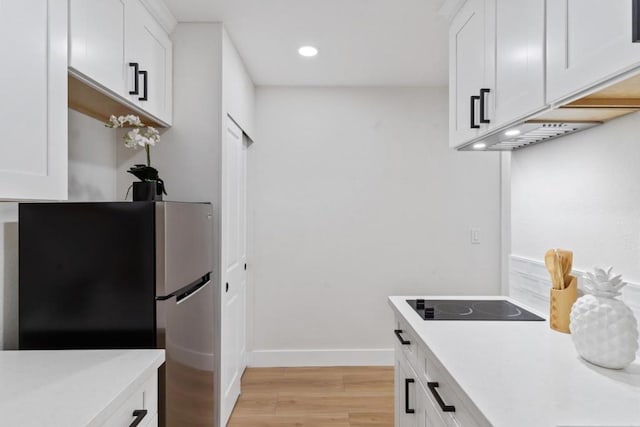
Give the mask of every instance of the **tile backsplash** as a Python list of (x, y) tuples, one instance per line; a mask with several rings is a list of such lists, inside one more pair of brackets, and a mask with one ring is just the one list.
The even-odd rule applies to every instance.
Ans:
[[(549, 313), (549, 301), (551, 285), (551, 280), (544, 262), (514, 255), (510, 255), (509, 282), (509, 296), (543, 313)], [(637, 319), (640, 319), (640, 284), (627, 281), (628, 285), (624, 287), (620, 299), (626, 303), (633, 311)], [(586, 272), (573, 269), (572, 274), (578, 277), (579, 294), (582, 294), (582, 277)], [(638, 353), (640, 355), (640, 349)]]

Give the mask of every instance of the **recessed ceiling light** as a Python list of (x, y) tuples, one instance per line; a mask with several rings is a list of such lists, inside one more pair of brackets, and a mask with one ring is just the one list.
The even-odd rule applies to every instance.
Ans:
[(521, 133), (520, 130), (516, 129), (512, 129), (505, 132), (506, 137), (507, 136), (516, 136), (520, 134)]
[(486, 143), (482, 142), (478, 142), (473, 145), (473, 149), (478, 150), (480, 150), (486, 148)]
[(316, 47), (312, 46), (303, 46), (298, 49), (298, 53), (302, 56), (307, 57), (313, 57), (317, 55), (318, 54), (318, 50)]

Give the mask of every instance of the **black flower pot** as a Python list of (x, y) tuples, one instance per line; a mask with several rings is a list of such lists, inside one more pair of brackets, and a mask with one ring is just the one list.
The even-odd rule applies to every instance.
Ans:
[(133, 201), (159, 201), (163, 200), (163, 195), (162, 186), (158, 182), (154, 181), (141, 181), (133, 183)]

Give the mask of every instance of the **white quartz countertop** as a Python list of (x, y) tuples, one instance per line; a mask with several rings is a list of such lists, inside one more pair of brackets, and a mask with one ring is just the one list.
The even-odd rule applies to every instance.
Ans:
[(126, 395), (142, 384), (142, 380), (160, 367), (165, 358), (163, 350), (106, 350), (74, 351), (0, 351), (0, 426), (37, 427), (80, 427), (101, 425), (110, 413), (126, 401)]
[[(529, 307), (504, 297), (463, 297), (393, 296), (388, 299), (395, 313), (405, 318), (416, 335), (420, 337), (493, 426), (498, 427), (516, 427), (579, 426), (587, 427), (640, 426), (640, 361), (636, 360), (630, 367), (621, 371), (605, 369), (590, 364), (579, 357), (574, 348), (570, 335), (550, 330), (548, 322), (514, 321), (425, 321), (406, 303), (406, 299), (506, 299), (533, 312)], [(544, 313), (535, 312), (546, 318)]]

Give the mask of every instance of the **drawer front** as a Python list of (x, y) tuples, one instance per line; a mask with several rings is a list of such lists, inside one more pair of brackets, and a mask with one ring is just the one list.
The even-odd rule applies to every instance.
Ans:
[(132, 393), (131, 393), (127, 399), (110, 417), (103, 425), (105, 427), (127, 427), (131, 425), (136, 418), (133, 414), (135, 410), (146, 410), (147, 413), (138, 425), (138, 427), (157, 426), (158, 384), (157, 372), (148, 379), (148, 380)]
[(416, 336), (404, 321), (397, 319), (395, 323), (395, 328), (394, 333), (396, 338), (395, 343), (396, 347), (396, 351), (400, 351), (411, 365), (415, 366), (418, 361), (418, 342)]
[[(456, 427), (466, 427), (471, 426), (476, 427), (491, 426), (484, 417), (431, 352), (427, 347), (421, 345), (419, 349), (419, 363), (415, 366), (418, 377), (428, 394), (433, 405), (440, 413), (440, 415), (447, 426)], [(446, 412), (444, 408), (449, 406), (455, 407), (455, 411), (451, 412)]]
[(438, 405), (434, 400), (429, 391), (425, 388), (421, 382), (419, 382), (420, 392), (424, 394), (424, 399), (422, 399), (424, 403), (424, 409), (426, 426), (445, 427), (459, 427), (454, 418), (442, 412)]

